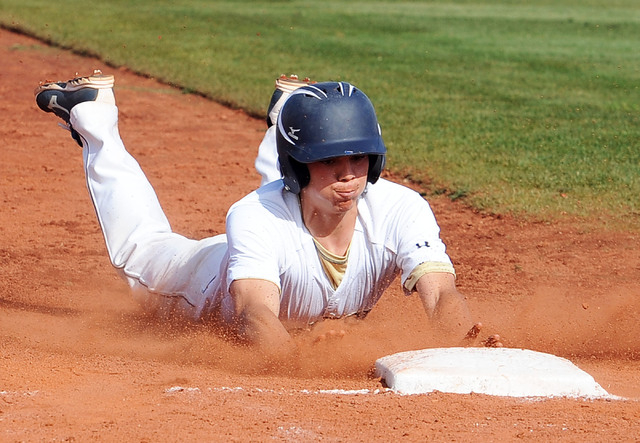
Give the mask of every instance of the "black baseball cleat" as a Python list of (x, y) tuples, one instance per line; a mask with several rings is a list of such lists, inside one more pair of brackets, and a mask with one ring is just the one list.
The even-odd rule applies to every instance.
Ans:
[(68, 124), (71, 110), (74, 106), (80, 103), (90, 101), (98, 101), (115, 104), (115, 100), (113, 92), (114, 79), (114, 75), (105, 75), (97, 69), (92, 76), (78, 77), (65, 82), (43, 82), (35, 89), (36, 102), (39, 108), (46, 112), (51, 112), (62, 119)]
[(114, 79), (114, 75), (104, 75), (100, 70), (95, 70), (92, 76), (78, 77), (65, 82), (43, 82), (34, 90), (37, 106), (45, 112), (51, 112), (66, 122), (66, 128), (70, 130), (73, 138), (82, 146), (78, 133), (70, 126), (70, 113), (72, 108), (80, 103), (90, 101), (97, 101), (106, 103), (115, 104), (115, 98), (113, 93)]

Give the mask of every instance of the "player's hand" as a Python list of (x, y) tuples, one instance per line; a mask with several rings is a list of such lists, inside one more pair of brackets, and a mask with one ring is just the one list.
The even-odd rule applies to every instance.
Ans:
[(501, 339), (500, 335), (496, 334), (490, 336), (482, 342), (483, 346), (486, 347), (492, 347), (499, 348), (504, 346), (501, 340)]
[(469, 341), (470, 342), (475, 341), (475, 340), (479, 334), (482, 328), (482, 323), (478, 322), (478, 323), (474, 324), (471, 329), (467, 332), (464, 338), (465, 341)]
[[(478, 323), (474, 324), (464, 337), (463, 342), (466, 346), (470, 346), (474, 343), (481, 331), (483, 326), (479, 321)], [(490, 336), (481, 342), (484, 347), (502, 347), (504, 346), (501, 340), (501, 337), (497, 334), (495, 334)]]
[(313, 344), (317, 344), (321, 343), (332, 342), (341, 339), (346, 335), (346, 331), (343, 329), (329, 329), (329, 330), (318, 335), (313, 339)]
[(304, 340), (307, 345), (315, 346), (325, 344), (333, 344), (338, 342), (346, 336), (345, 320), (341, 319), (332, 320), (320, 321), (310, 326), (306, 331), (304, 335)]

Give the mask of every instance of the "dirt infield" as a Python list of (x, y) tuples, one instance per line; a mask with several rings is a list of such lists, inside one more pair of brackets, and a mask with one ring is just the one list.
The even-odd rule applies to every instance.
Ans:
[(375, 359), (390, 353), (433, 346), (417, 296), (404, 298), (397, 282), (365, 321), (344, 324), (348, 334), (339, 343), (308, 346), (294, 368), (286, 371), (266, 366), (244, 349), (237, 348), (205, 327), (167, 324), (145, 317), (129, 297), (128, 288), (111, 267), (84, 182), (80, 149), (50, 115), (37, 110), (32, 93), (39, 80), (58, 80), (97, 69), (116, 74), (116, 96), (119, 105), (122, 137), (149, 177), (176, 232), (198, 238), (222, 232), (227, 207), (260, 183), (252, 163), (265, 127), (264, 122), (131, 73), (49, 47), (27, 37), (0, 30), (2, 143), (0, 174), (0, 441), (263, 441), (434, 441), (503, 440), (630, 441), (640, 436), (640, 286), (639, 234), (607, 229), (607, 218), (585, 222), (568, 219), (552, 223), (525, 223), (506, 217), (482, 216), (442, 197), (430, 200), (459, 275), (458, 283), (487, 333), (500, 333), (507, 346), (534, 349), (568, 358), (590, 373), (610, 393), (628, 398), (620, 401), (555, 399), (536, 401), (473, 395), (430, 394), (404, 397), (386, 391), (371, 372)]

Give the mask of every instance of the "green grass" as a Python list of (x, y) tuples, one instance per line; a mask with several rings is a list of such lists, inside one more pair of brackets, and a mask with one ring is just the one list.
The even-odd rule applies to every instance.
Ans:
[(4, 0), (0, 8), (0, 23), (76, 51), (95, 55), (115, 66), (123, 65), (262, 117), (272, 91), (273, 79), (282, 73), (296, 73), (320, 80), (348, 80), (362, 88), (375, 103), (389, 152), (389, 168), (422, 183), (428, 192), (449, 194), (485, 211), (552, 219), (562, 213), (589, 217), (611, 214), (630, 226), (640, 226), (640, 50), (640, 3), (635, 0), (606, 0), (382, 1), (141, 1), (106, 0), (88, 5), (78, 0), (68, 0), (63, 8), (53, 2)]

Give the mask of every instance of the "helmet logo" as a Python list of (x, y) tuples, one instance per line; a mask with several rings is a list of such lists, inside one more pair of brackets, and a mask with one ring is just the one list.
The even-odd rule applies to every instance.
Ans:
[(292, 127), (289, 127), (289, 132), (286, 134), (293, 139), (298, 140), (299, 138), (295, 133), (300, 131), (300, 129), (296, 129)]

